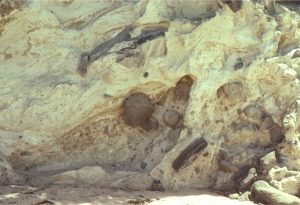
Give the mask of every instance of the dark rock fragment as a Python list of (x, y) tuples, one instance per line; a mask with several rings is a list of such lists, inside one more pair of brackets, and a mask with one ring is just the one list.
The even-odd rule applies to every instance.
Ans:
[(182, 101), (185, 102), (189, 100), (189, 95), (191, 87), (193, 83), (193, 79), (191, 77), (187, 76), (185, 76), (178, 82), (177, 83), (174, 92), (174, 100), (178, 101)]
[(172, 166), (177, 172), (186, 164), (191, 157), (197, 154), (205, 148), (206, 148), (208, 144), (205, 139), (201, 137), (196, 139), (182, 151), (180, 155), (173, 161)]
[(90, 62), (90, 58), (89, 54), (85, 53), (83, 53), (80, 58), (79, 64), (77, 70), (78, 73), (83, 77), (85, 77), (87, 73), (87, 68)]
[(123, 114), (123, 118), (126, 123), (131, 126), (134, 127), (140, 126), (144, 124), (150, 117), (154, 111), (154, 106), (148, 96), (143, 93), (135, 93), (130, 96), (124, 100), (122, 106), (124, 110)]
[(81, 58), (78, 66), (77, 71), (82, 77), (85, 77), (86, 75), (88, 66), (92, 63), (97, 60), (101, 57), (107, 54), (107, 53), (114, 45), (123, 41), (127, 41), (130, 40), (130, 31), (132, 30), (132, 26), (128, 26), (126, 27), (114, 37), (104, 42), (103, 42), (97, 46), (89, 53), (83, 53), (81, 56)]

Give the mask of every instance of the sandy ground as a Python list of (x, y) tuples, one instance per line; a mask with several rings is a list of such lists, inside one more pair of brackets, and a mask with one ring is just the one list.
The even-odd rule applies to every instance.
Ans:
[(170, 192), (135, 191), (130, 191), (106, 189), (93, 188), (52, 186), (45, 188), (39, 188), (20, 186), (0, 186), (0, 204), (6, 205), (10, 204), (31, 205), (47, 204), (64, 205), (88, 205), (92, 204), (103, 205), (116, 205), (120, 204), (137, 205), (145, 204), (154, 205), (196, 205), (250, 205), (255, 203), (247, 201), (239, 201), (230, 199), (216, 194), (203, 191), (192, 191)]

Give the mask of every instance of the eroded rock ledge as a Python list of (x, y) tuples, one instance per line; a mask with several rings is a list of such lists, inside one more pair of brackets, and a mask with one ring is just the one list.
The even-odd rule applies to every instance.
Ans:
[(11, 6), (2, 15), (0, 22), (0, 150), (4, 165), (0, 164), (0, 182), (38, 185), (53, 184), (65, 184), (130, 189), (171, 190), (208, 188), (226, 192), (244, 192), (250, 189), (255, 180), (264, 179), (277, 189), (299, 197), (300, 155), (298, 108), (299, 104), (300, 41), (299, 18), (299, 3), (284, 1), (254, 1), (246, 0), (241, 2), (221, 1), (146, 0), (134, 1), (51, 1), (16, 2), (16, 7)]

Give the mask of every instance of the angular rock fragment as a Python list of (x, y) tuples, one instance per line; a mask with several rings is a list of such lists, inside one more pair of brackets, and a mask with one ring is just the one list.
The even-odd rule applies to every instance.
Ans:
[(205, 139), (201, 137), (196, 139), (182, 151), (180, 155), (173, 161), (172, 166), (177, 172), (186, 165), (186, 164), (191, 157), (197, 154), (201, 151), (208, 145)]
[(217, 93), (219, 97), (223, 94), (227, 99), (232, 101), (237, 100), (238, 100), (242, 99), (243, 95), (242, 88), (242, 83), (240, 82), (231, 82), (223, 85), (218, 89)]
[(182, 101), (185, 102), (189, 100), (189, 95), (191, 87), (193, 83), (193, 79), (191, 77), (187, 76), (185, 76), (177, 83), (174, 92), (174, 99), (178, 101)]
[(260, 169), (265, 172), (269, 171), (269, 170), (277, 164), (276, 155), (275, 151), (271, 152), (267, 154), (261, 158), (260, 159)]
[(174, 110), (168, 110), (164, 113), (163, 118), (163, 119), (166, 125), (168, 125), (170, 127), (175, 128), (178, 123), (180, 119), (180, 116), (178, 112)]
[(263, 111), (262, 111), (258, 108), (253, 105), (248, 105), (244, 110), (244, 112), (248, 117), (254, 119), (252, 120), (261, 121), (264, 115)]
[(165, 32), (169, 31), (168, 30), (168, 28), (162, 27), (153, 27), (155, 28), (146, 29), (142, 30), (141, 34), (138, 36), (131, 39), (134, 40), (134, 45), (137, 46), (151, 40), (153, 40), (162, 36), (165, 36)]
[(135, 93), (125, 99), (122, 105), (124, 110), (123, 117), (124, 121), (129, 125), (133, 127), (140, 126), (144, 124), (150, 117), (154, 111), (154, 106), (148, 96), (143, 93)]
[(251, 195), (254, 200), (258, 202), (266, 204), (279, 205), (299, 205), (300, 203), (300, 199), (297, 197), (293, 195), (288, 194), (277, 189), (268, 184), (266, 181), (260, 180), (254, 183), (251, 189)]
[(299, 171), (289, 170), (285, 167), (273, 166), (269, 170), (267, 174), (268, 178), (269, 179), (271, 184), (275, 186), (274, 187), (280, 190), (289, 194), (294, 195), (299, 197), (300, 185), (299, 180), (300, 182), (300, 173)]
[(83, 77), (85, 77), (87, 72), (87, 67), (92, 63), (97, 60), (104, 55), (111, 49), (114, 45), (123, 41), (129, 40), (130, 36), (129, 32), (133, 29), (132, 28), (131, 26), (128, 26), (126, 27), (114, 37), (104, 42), (103, 42), (94, 48), (89, 54), (85, 53), (81, 55), (81, 58), (78, 65), (77, 72)]

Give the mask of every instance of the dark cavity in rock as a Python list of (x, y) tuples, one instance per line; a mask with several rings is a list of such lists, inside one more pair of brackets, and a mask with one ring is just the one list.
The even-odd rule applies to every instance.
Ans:
[[(129, 125), (133, 127), (141, 126), (145, 123), (149, 123), (147, 121), (150, 117), (154, 111), (154, 106), (148, 96), (143, 93), (135, 93), (130, 96), (124, 100), (122, 106), (124, 110), (123, 114), (123, 118), (125, 122)], [(152, 121), (152, 119), (149, 120)], [(150, 127), (153, 125), (149, 126)]]
[(178, 157), (173, 161), (172, 165), (173, 169), (177, 171), (178, 172), (181, 168), (185, 167), (186, 163), (188, 162), (191, 157), (199, 153), (206, 148), (208, 144), (205, 139), (201, 137), (196, 139), (182, 151)]

